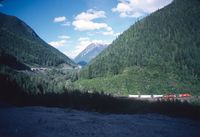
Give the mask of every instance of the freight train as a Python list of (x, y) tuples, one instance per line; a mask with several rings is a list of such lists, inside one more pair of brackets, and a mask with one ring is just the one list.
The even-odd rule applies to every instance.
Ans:
[(174, 94), (160, 95), (128, 95), (128, 98), (145, 99), (153, 99), (156, 100), (154, 99), (159, 100), (157, 99), (171, 100), (183, 98), (188, 98), (192, 97), (192, 95), (188, 93), (183, 93), (185, 94)]

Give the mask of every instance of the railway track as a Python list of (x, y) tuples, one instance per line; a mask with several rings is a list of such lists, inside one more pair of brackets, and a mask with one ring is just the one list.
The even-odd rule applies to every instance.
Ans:
[(196, 101), (200, 100), (200, 96), (196, 96), (182, 97), (176, 97), (178, 96), (174, 97), (164, 97), (166, 96), (160, 97), (153, 97), (151, 94), (151, 97), (141, 98), (140, 96), (136, 97), (124, 96), (115, 96), (118, 98), (130, 99), (137, 100), (152, 101), (152, 102), (159, 101), (174, 101), (179, 100), (177, 101), (185, 102), (185, 101), (187, 102)]

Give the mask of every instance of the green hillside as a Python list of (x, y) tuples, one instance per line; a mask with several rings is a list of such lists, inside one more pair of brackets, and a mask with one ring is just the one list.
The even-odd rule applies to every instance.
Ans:
[(30, 66), (56, 66), (65, 63), (71, 66), (75, 66), (75, 63), (72, 61), (66, 56), (53, 47), (44, 42), (31, 28), (22, 21), (16, 17), (7, 15), (0, 13), (0, 48), (1, 52), (5, 52), (5, 53), (10, 55), (16, 57), (17, 60)]
[[(0, 50), (0, 63), (2, 67), (5, 66), (3, 67), (7, 66), (13, 69), (18, 70), (30, 70), (30, 68), (24, 64), (20, 62), (14, 57), (8, 54), (7, 54), (4, 52)], [(1, 74), (1, 70), (0, 72)]]
[(137, 22), (122, 34), (104, 51), (98, 56), (86, 67), (80, 72), (80, 78), (76, 83), (79, 88), (87, 89), (100, 90), (117, 94), (130, 94), (135, 93), (139, 94), (146, 93), (177, 93), (190, 92), (194, 94), (200, 93), (200, 18), (200, 0), (174, 0), (171, 4), (162, 9), (161, 9)]
[[(76, 64), (66, 56), (59, 51), (53, 47), (44, 42), (31, 28), (22, 21), (14, 16), (10, 16), (0, 13), (0, 79), (6, 79), (4, 83), (8, 83), (4, 85), (1, 85), (0, 90), (0, 96), (8, 93), (10, 96), (14, 96), (10, 93), (18, 94), (14, 91), (10, 91), (10, 87), (7, 85), (13, 85), (17, 86), (16, 90), (20, 89), (30, 94), (42, 94), (52, 92), (62, 92), (69, 87), (71, 81), (76, 80), (76, 74), (74, 69), (63, 69), (60, 67), (71, 68), (76, 67)], [(31, 71), (31, 67), (41, 68), (46, 67), (50, 67), (45, 70)]]

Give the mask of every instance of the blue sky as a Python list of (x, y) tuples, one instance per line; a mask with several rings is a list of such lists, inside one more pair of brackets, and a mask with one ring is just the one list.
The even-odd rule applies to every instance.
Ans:
[(7, 14), (16, 16), (25, 22), (35, 30), (38, 35), (48, 43), (58, 49), (69, 57), (73, 58), (84, 49), (88, 45), (93, 42), (98, 43), (110, 44), (117, 36), (132, 25), (136, 20), (140, 19), (162, 7), (170, 3), (173, 0), (4, 0), (0, 5), (0, 11)]

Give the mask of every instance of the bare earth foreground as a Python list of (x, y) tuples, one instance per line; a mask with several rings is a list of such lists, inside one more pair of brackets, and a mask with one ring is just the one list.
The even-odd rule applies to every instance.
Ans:
[(86, 112), (69, 109), (56, 108), (34, 107), (25, 107), (23, 108), (0, 108), (0, 137), (200, 137), (200, 124), (199, 122), (186, 119), (173, 118), (166, 116), (157, 114), (127, 115), (103, 114), (91, 112)]

